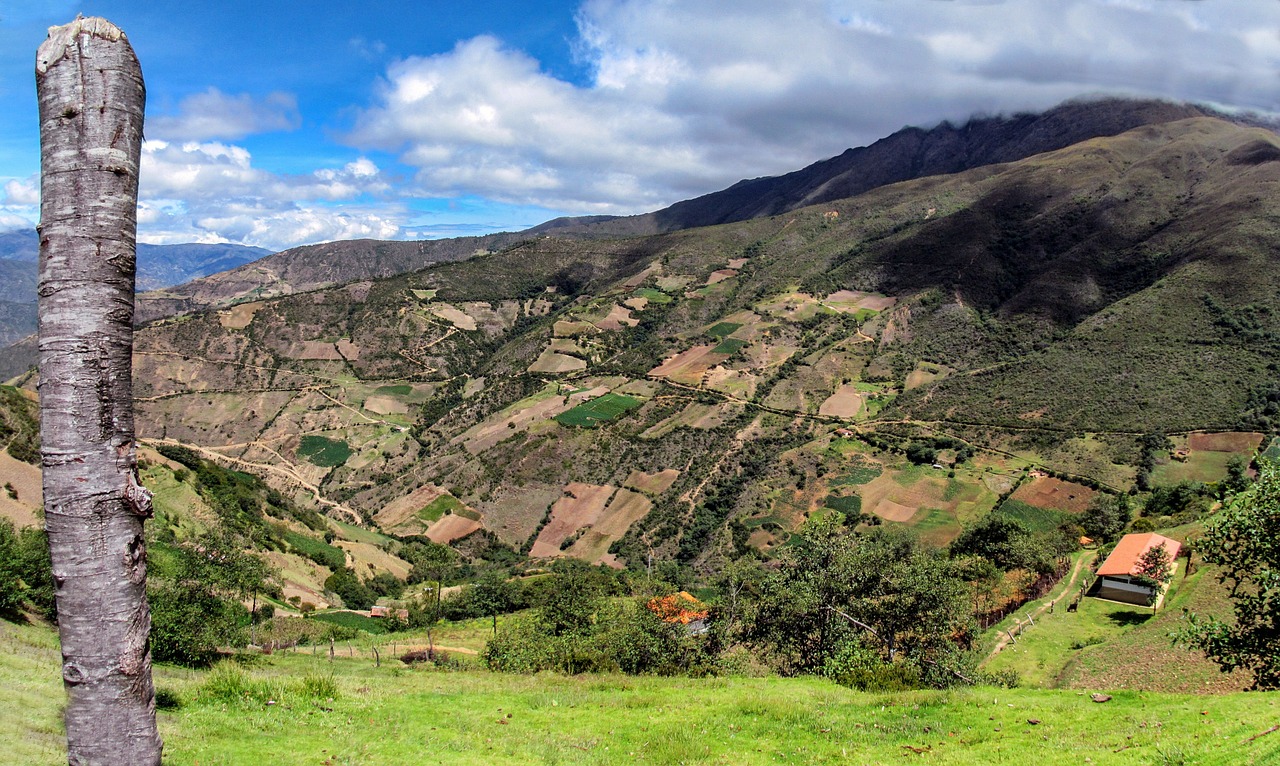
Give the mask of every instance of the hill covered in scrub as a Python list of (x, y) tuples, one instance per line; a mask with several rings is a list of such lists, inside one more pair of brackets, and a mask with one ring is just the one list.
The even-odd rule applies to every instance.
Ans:
[[(1091, 496), (1188, 477), (1223, 480), (1231, 455), (1249, 458), (1276, 429), (1280, 278), (1274, 185), (1280, 173), (1280, 140), (1269, 131), (1210, 116), (1193, 116), (1087, 140), (1018, 160), (886, 185), (849, 198), (737, 223), (628, 238), (519, 236), (453, 263), (155, 321), (137, 333), (136, 370), (140, 430), (154, 444), (186, 445), (232, 468), (255, 473), (297, 502), (347, 521), (455, 544), (483, 531), (503, 545), (535, 557), (567, 556), (619, 565), (655, 556), (708, 567), (752, 549), (767, 554), (813, 517), (833, 513), (914, 527), (940, 545), (995, 508), (1048, 528), (1085, 510)], [(1160, 433), (1188, 448), (1188, 463), (1171, 460), (1174, 446)]]

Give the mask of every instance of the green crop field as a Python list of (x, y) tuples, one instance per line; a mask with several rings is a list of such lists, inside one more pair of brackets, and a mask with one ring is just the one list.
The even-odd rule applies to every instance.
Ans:
[(651, 288), (639, 288), (632, 293), (637, 297), (643, 297), (653, 303), (660, 304), (664, 304), (671, 303), (673, 299), (670, 295), (657, 289)]
[(579, 405), (553, 418), (562, 425), (592, 428), (596, 427), (601, 423), (615, 419), (624, 413), (641, 405), (641, 401), (630, 396), (609, 393)]
[(1032, 532), (1046, 532), (1055, 529), (1065, 521), (1074, 518), (1069, 514), (1054, 510), (1039, 508), (1017, 500), (1006, 499), (994, 512), (1022, 521)]
[(414, 388), (410, 385), (398, 384), (394, 385), (382, 386), (376, 389), (374, 393), (378, 395), (405, 396), (412, 394)]
[(743, 325), (739, 323), (729, 322), (720, 322), (708, 329), (707, 334), (713, 337), (724, 338), (741, 328)]
[(340, 549), (317, 539), (291, 531), (284, 533), (284, 538), (291, 548), (300, 554), (324, 566), (335, 569), (345, 566), (345, 553)]
[(867, 484), (882, 474), (882, 468), (878, 465), (858, 465), (853, 467), (846, 473), (830, 482), (831, 486), (860, 485)]
[(858, 495), (853, 495), (845, 497), (834, 495), (828, 495), (824, 501), (824, 507), (836, 510), (848, 516), (857, 516), (861, 511), (861, 499)]
[(302, 438), (297, 454), (319, 467), (334, 467), (343, 464), (353, 454), (346, 442), (315, 435), (307, 435)]
[(452, 496), (446, 494), (438, 497), (419, 511), (417, 515), (423, 520), (432, 522), (438, 520), (447, 512), (456, 513), (463, 508), (463, 503)]
[(749, 341), (729, 338), (725, 338), (713, 349), (713, 353), (731, 355), (735, 354), (743, 348), (749, 345)]
[(1271, 442), (1267, 449), (1262, 454), (1263, 457), (1271, 460), (1280, 461), (1280, 437), (1275, 437)]
[(1228, 461), (1238, 456), (1234, 453), (1202, 451), (1192, 451), (1186, 461), (1169, 460), (1163, 464), (1155, 467), (1151, 474), (1151, 484), (1158, 486), (1171, 486), (1184, 482), (1201, 482), (1210, 483), (1220, 481), (1228, 475)]

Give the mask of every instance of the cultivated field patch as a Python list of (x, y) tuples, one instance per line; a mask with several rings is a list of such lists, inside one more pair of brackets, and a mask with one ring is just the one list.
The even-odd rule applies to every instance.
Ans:
[(448, 303), (433, 303), (428, 307), (431, 313), (461, 330), (473, 331), (479, 328), (475, 318), (458, 308)]
[(580, 404), (567, 411), (555, 416), (555, 420), (564, 425), (591, 428), (597, 427), (602, 423), (616, 419), (626, 412), (639, 407), (642, 403), (639, 399), (616, 393), (607, 393), (602, 396)]
[(633, 470), (624, 482), (623, 486), (655, 496), (667, 491), (674, 483), (682, 471), (673, 468), (669, 468), (652, 474), (637, 470)]
[(941, 365), (924, 362), (919, 362), (916, 367), (907, 377), (904, 383), (905, 390), (911, 390), (944, 378), (951, 372), (950, 368)]
[(616, 488), (608, 485), (594, 485), (574, 482), (567, 485), (561, 498), (554, 503), (549, 520), (539, 534), (530, 551), (530, 557), (543, 558), (559, 556), (562, 552), (560, 546), (567, 538), (585, 526), (595, 524), (599, 519)]
[(1267, 449), (1262, 454), (1263, 457), (1273, 460), (1280, 461), (1280, 437), (1276, 437), (1271, 442)]
[(639, 320), (632, 317), (629, 309), (620, 305), (615, 304), (610, 309), (607, 315), (602, 319), (595, 323), (599, 329), (612, 331), (621, 330), (624, 326), (631, 327), (638, 325)]
[(854, 384), (846, 384), (840, 386), (833, 394), (823, 401), (819, 407), (819, 414), (827, 416), (843, 418), (854, 418), (862, 408), (862, 395)]
[(731, 403), (723, 403), (715, 405), (693, 402), (680, 412), (661, 421), (640, 434), (640, 438), (649, 439), (658, 438), (679, 427), (685, 427), (708, 430), (716, 428), (734, 417), (741, 406)]
[(1222, 452), (1245, 454), (1252, 454), (1262, 442), (1263, 434), (1250, 432), (1227, 432), (1225, 433), (1193, 433), (1188, 436), (1188, 445), (1193, 453), (1197, 451)]
[(368, 543), (339, 540), (333, 544), (342, 549), (347, 555), (357, 576), (365, 580), (370, 579), (380, 571), (385, 571), (402, 580), (407, 579), (412, 567), (409, 563), (374, 545)]
[(588, 366), (586, 361), (580, 358), (557, 352), (552, 348), (548, 348), (527, 368), (529, 372), (534, 373), (560, 374), (585, 370)]
[(566, 550), (567, 555), (594, 563), (603, 563), (609, 547), (614, 541), (620, 539), (634, 523), (643, 518), (652, 508), (652, 502), (645, 495), (620, 488), (598, 518), (584, 534)]
[(375, 519), (382, 528), (390, 530), (396, 529), (408, 522), (421, 522), (420, 513), (439, 498), (447, 494), (444, 489), (433, 484), (428, 484), (417, 488), (411, 493), (387, 504), (375, 514)]
[(409, 409), (408, 404), (396, 398), (387, 396), (375, 396), (367, 397), (363, 406), (364, 409), (370, 412), (381, 415), (402, 414), (407, 414)]
[(254, 301), (236, 305), (227, 310), (218, 312), (219, 322), (223, 328), (233, 330), (242, 330), (248, 327), (256, 314), (266, 303), (259, 301)]
[(704, 374), (713, 367), (727, 360), (728, 354), (716, 353), (716, 345), (705, 344), (696, 346), (676, 354), (648, 372), (651, 377), (666, 378), (674, 382), (697, 387), (702, 383)]
[(594, 334), (600, 331), (593, 323), (583, 321), (557, 320), (553, 325), (553, 335), (558, 338), (575, 337)]
[(733, 269), (719, 269), (710, 274), (706, 282), (708, 286), (716, 284), (737, 276), (739, 272)]
[(440, 520), (432, 524), (426, 531), (426, 536), (435, 543), (448, 544), (467, 536), (482, 528), (482, 521), (455, 513), (443, 516)]
[(1011, 497), (1016, 500), (1040, 508), (1063, 511), (1074, 514), (1084, 513), (1097, 491), (1081, 485), (1047, 476), (1036, 476), (1030, 481), (1023, 484)]
[(333, 467), (344, 464), (353, 453), (347, 442), (318, 435), (306, 435), (301, 438), (297, 454), (318, 467)]

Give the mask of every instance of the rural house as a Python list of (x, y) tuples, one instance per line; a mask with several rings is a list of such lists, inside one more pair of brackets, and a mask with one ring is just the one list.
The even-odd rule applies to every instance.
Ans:
[(1097, 571), (1099, 582), (1094, 595), (1101, 598), (1146, 606), (1151, 603), (1154, 589), (1150, 585), (1143, 583), (1137, 573), (1140, 560), (1150, 550), (1164, 544), (1171, 561), (1176, 559), (1181, 548), (1179, 542), (1155, 533), (1124, 535)]

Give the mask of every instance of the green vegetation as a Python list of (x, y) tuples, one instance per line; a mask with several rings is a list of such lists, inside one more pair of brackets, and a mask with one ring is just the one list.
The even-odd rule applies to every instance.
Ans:
[(0, 385), (0, 442), (11, 456), (18, 460), (35, 465), (39, 463), (39, 429), (36, 404), (27, 398), (14, 387)]
[(709, 328), (706, 333), (712, 337), (724, 339), (742, 327), (741, 323), (725, 322), (722, 321)]
[(1269, 460), (1280, 462), (1280, 437), (1275, 437), (1270, 443), (1270, 445), (1263, 451), (1261, 456)]
[(1067, 521), (1075, 519), (1071, 514), (1051, 509), (1045, 509), (1012, 499), (1006, 499), (995, 511), (994, 513), (1019, 521), (1032, 533), (1047, 533), (1057, 528)]
[(294, 531), (286, 531), (282, 536), (292, 550), (322, 566), (332, 569), (337, 569), (345, 566), (346, 555), (342, 550), (323, 541)]
[(387, 619), (372, 618), (352, 612), (342, 611), (325, 611), (311, 614), (308, 619), (335, 625), (352, 630), (356, 630), (375, 635), (381, 635), (387, 633)]
[(658, 304), (667, 304), (673, 301), (672, 296), (660, 290), (653, 288), (643, 287), (634, 291), (633, 295), (644, 298), (653, 303)]
[(628, 411), (639, 407), (643, 402), (633, 397), (612, 393), (607, 393), (595, 399), (582, 403), (567, 411), (556, 416), (555, 420), (563, 425), (590, 428), (595, 428), (601, 423), (611, 421)]
[(835, 495), (828, 495), (823, 502), (824, 507), (833, 509), (842, 513), (848, 518), (856, 518), (861, 512), (861, 498), (856, 495), (847, 496), (843, 497)]
[(353, 453), (351, 449), (346, 442), (317, 435), (307, 435), (302, 437), (298, 452), (299, 456), (320, 467), (334, 467), (344, 464)]
[(1230, 505), (1208, 528), (1197, 546), (1206, 561), (1222, 566), (1220, 581), (1229, 584), (1235, 620), (1227, 621), (1215, 616), (1198, 617), (1183, 635), (1184, 640), (1199, 648), (1226, 670), (1245, 668), (1252, 672), (1258, 689), (1280, 689), (1280, 551), (1275, 544), (1280, 532), (1280, 464), (1263, 462), (1257, 483), (1236, 497)]
[(714, 353), (720, 354), (733, 355), (749, 345), (749, 342), (740, 339), (726, 338), (719, 343), (713, 350)]
[(451, 495), (443, 494), (418, 511), (418, 517), (425, 521), (433, 522), (438, 520), (447, 513), (457, 513), (464, 508), (463, 503)]
[(409, 385), (401, 384), (396, 385), (382, 386), (377, 388), (374, 393), (378, 395), (403, 396), (407, 396), (413, 394), (413, 387)]
[(829, 481), (831, 486), (862, 485), (869, 483), (882, 474), (883, 470), (881, 466), (874, 464), (861, 464), (851, 468), (843, 475)]

